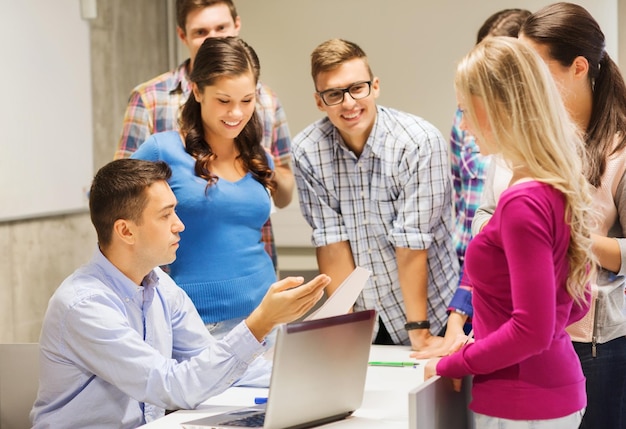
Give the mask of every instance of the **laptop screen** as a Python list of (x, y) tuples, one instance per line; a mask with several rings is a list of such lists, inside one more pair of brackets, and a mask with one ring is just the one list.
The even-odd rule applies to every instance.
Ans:
[[(266, 428), (288, 427), (299, 423), (337, 416), (347, 416), (359, 407), (363, 399), (364, 387), (375, 316), (375, 312), (370, 310), (333, 317), (283, 325), (284, 335), (278, 335), (273, 364), (273, 369), (267, 407)], [(292, 412), (284, 412), (285, 407)]]
[[(305, 428), (347, 417), (362, 404), (371, 342), (376, 313), (373, 309), (333, 317), (293, 323), (279, 326), (273, 358), (273, 367), (263, 426), (264, 429)], [(231, 420), (243, 417), (242, 410), (234, 410), (229, 412), (184, 423), (182, 428), (219, 428), (236, 427)], [(226, 426), (220, 422), (230, 422)]]

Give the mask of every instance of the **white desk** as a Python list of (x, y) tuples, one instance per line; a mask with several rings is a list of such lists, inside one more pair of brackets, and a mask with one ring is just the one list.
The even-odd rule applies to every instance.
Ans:
[[(414, 388), (423, 382), (423, 375), (425, 360), (420, 360), (417, 368), (407, 367), (368, 367), (363, 403), (349, 418), (321, 426), (325, 428), (356, 428), (361, 429), (379, 428), (391, 429), (398, 428), (407, 429), (409, 420), (408, 393)], [(221, 394), (211, 398), (194, 410), (181, 410), (170, 414), (154, 422), (141, 426), (147, 429), (171, 429), (183, 422), (215, 414), (234, 408), (254, 405), (254, 397), (266, 397), (269, 389), (233, 387)], [(405, 361), (409, 360), (410, 347), (406, 346), (381, 346), (373, 345), (370, 354), (370, 361)]]

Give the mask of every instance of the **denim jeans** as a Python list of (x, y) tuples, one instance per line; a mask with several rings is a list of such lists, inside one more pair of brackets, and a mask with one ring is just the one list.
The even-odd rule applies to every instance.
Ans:
[(236, 319), (231, 319), (214, 323), (206, 324), (206, 327), (214, 338), (217, 340), (219, 340), (227, 334), (237, 325), (245, 318), (234, 318)]
[(575, 429), (579, 426), (584, 410), (584, 409), (567, 416), (559, 418), (546, 420), (512, 420), (488, 416), (474, 412), (475, 420), (475, 429)]
[(591, 343), (585, 343), (573, 342), (574, 347), (581, 361), (583, 372), (586, 378), (587, 408), (580, 429), (598, 429), (603, 428), (626, 429), (626, 337), (620, 337), (609, 342), (597, 345), (596, 357), (592, 357), (592, 350)]

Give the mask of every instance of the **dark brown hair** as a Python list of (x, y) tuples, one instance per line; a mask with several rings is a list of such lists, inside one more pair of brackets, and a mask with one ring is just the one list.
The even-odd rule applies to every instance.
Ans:
[(234, 4), (231, 0), (176, 0), (176, 12), (177, 26), (186, 32), (186, 21), (187, 17), (191, 11), (212, 6), (219, 4), (224, 4), (228, 6), (234, 23), (239, 15)]
[[(570, 3), (561, 2), (550, 5), (531, 15), (522, 26), (520, 33), (537, 43), (548, 47), (550, 57), (568, 68), (579, 55), (587, 59), (589, 66), (588, 76), (593, 92), (592, 111), (585, 138), (588, 163), (586, 170), (588, 180), (595, 187), (599, 186), (606, 167), (606, 160), (613, 153), (622, 149), (626, 144), (626, 88), (621, 72), (605, 50), (605, 37), (597, 22), (584, 7)], [(619, 134), (619, 143), (614, 147), (615, 136)]]
[(102, 167), (96, 174), (92, 182), (89, 194), (89, 203), (91, 220), (96, 230), (100, 247), (107, 247), (111, 242), (114, 223), (120, 219), (130, 220), (137, 223), (141, 223), (143, 211), (148, 203), (147, 188), (157, 181), (167, 181), (171, 176), (171, 170), (165, 162), (156, 162), (134, 159), (120, 159), (111, 162)]
[(513, 8), (514, 9), (504, 9), (497, 12), (488, 17), (478, 31), (476, 43), (480, 43), (486, 36), (502, 36), (517, 37), (522, 24), (531, 14), (530, 10)]
[[(193, 69), (189, 78), (201, 92), (208, 86), (214, 85), (217, 80), (224, 77), (236, 77), (248, 73), (253, 75), (256, 84), (259, 80), (260, 66), (258, 57), (252, 48), (242, 40), (236, 37), (207, 38), (200, 47), (196, 56)], [(205, 137), (200, 105), (192, 94), (184, 104), (181, 115), (181, 130), (185, 138), (186, 151), (196, 159), (195, 174), (207, 180), (207, 188), (218, 181), (218, 177), (210, 172), (209, 166), (215, 155)], [(251, 173), (253, 177), (273, 193), (276, 188), (276, 183), (273, 179), (273, 171), (269, 168), (266, 152), (260, 143), (262, 139), (262, 132), (261, 123), (255, 111), (252, 116), (239, 135), (235, 139), (235, 144), (239, 152), (244, 168)]]

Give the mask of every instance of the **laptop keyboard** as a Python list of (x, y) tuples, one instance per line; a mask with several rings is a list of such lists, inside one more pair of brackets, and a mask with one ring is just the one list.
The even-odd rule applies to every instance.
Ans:
[(229, 421), (219, 423), (225, 426), (248, 427), (263, 427), (264, 422), (265, 418), (265, 412), (259, 413), (236, 419)]

